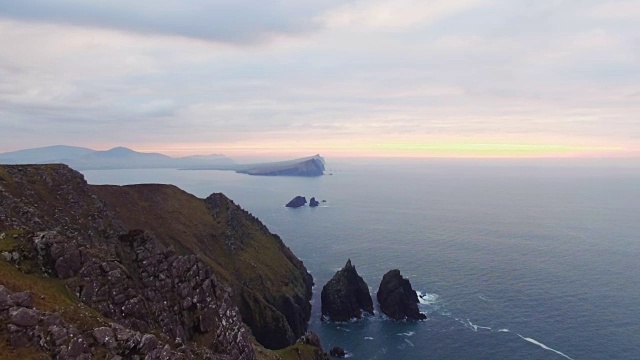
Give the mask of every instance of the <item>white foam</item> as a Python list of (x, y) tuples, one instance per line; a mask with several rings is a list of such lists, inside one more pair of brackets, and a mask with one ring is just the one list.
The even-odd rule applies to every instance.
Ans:
[(560, 351), (551, 348), (535, 340), (535, 339), (524, 337), (519, 334), (518, 335), (519, 337), (529, 342), (539, 346), (544, 349), (547, 350), (554, 352), (570, 360), (575, 360)]
[(399, 333), (395, 335), (402, 336), (411, 336), (415, 334), (415, 332), (411, 331), (404, 333)]
[(424, 293), (424, 294), (420, 291), (416, 291), (416, 293), (418, 297), (419, 303), (424, 305), (428, 305), (432, 304), (436, 302), (438, 298), (438, 294), (432, 294)]
[(477, 330), (479, 329), (483, 329), (491, 331), (492, 329), (490, 327), (486, 327), (474, 324), (468, 319), (467, 318), (467, 322), (470, 327), (472, 327), (475, 332), (479, 331)]
[(366, 340), (374, 340), (374, 338), (372, 337), (367, 337), (369, 336), (363, 338)]
[(406, 343), (407, 342), (410, 346), (414, 347), (414, 344), (410, 341), (408, 339), (404, 339)]
[(499, 329), (498, 332), (505, 332), (506, 333), (511, 331), (508, 329)]
[(350, 331), (352, 330), (348, 329), (341, 327), (336, 327), (337, 329), (347, 332), (352, 332)]

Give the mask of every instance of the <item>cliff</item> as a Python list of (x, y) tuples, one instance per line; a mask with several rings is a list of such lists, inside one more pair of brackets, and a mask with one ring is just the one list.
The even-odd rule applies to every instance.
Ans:
[[(236, 359), (275, 358), (275, 354), (261, 347), (280, 348), (293, 344), (305, 331), (309, 317), (312, 280), (303, 265), (282, 242), (254, 217), (221, 194), (214, 194), (205, 199), (199, 199), (175, 187), (166, 185), (106, 186), (89, 186), (80, 174), (63, 165), (33, 165), (29, 166), (0, 166), (0, 319), (0, 349), (5, 354), (34, 358), (38, 356), (68, 358), (81, 356), (111, 359), (115, 356), (149, 358), (227, 358)], [(323, 358), (320, 349), (298, 342), (294, 347), (313, 358)], [(12, 298), (33, 296), (33, 303), (16, 303)]]

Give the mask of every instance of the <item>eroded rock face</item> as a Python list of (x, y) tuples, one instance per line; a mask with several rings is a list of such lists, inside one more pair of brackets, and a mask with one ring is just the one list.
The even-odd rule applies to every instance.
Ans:
[(307, 202), (306, 198), (302, 196), (297, 196), (285, 205), (287, 206), (285, 207), (296, 208), (301, 207), (305, 205)]
[[(0, 321), (7, 324), (4, 330), (8, 335), (9, 344), (14, 347), (21, 347), (30, 346), (40, 348), (43, 352), (56, 359), (91, 359), (97, 350), (102, 347), (109, 359), (120, 357), (124, 358), (173, 359), (214, 358), (214, 353), (208, 349), (187, 346), (177, 347), (171, 347), (167, 338), (159, 339), (154, 335), (133, 331), (115, 323), (88, 331), (82, 331), (76, 327), (64, 321), (59, 315), (40, 311), (20, 305), (16, 305), (8, 309), (0, 308)], [(23, 296), (30, 293), (22, 293), (12, 292), (0, 284), (0, 301)]]
[[(99, 186), (88, 185), (81, 174), (63, 165), (0, 165), (0, 237), (8, 230), (20, 232), (18, 247), (0, 253), (0, 261), (8, 261), (22, 271), (46, 277), (61, 277), (73, 295), (108, 319), (130, 331), (165, 337), (174, 343), (189, 347), (197, 340), (199, 349), (205, 349), (218, 358), (250, 358), (254, 357), (248, 331), (240, 321), (240, 314), (259, 342), (267, 348), (281, 348), (292, 344), (305, 333), (310, 315), (313, 280), (302, 263), (277, 235), (273, 234), (256, 218), (221, 194), (213, 194), (204, 200), (169, 185)], [(107, 331), (103, 329), (87, 337), (90, 344), (102, 342), (105, 347), (112, 346)], [(4, 299), (0, 295), (0, 308), (7, 310), (20, 304), (19, 299)], [(65, 333), (56, 330), (54, 334), (60, 342)], [(77, 352), (81, 344), (74, 343), (73, 352)], [(145, 348), (154, 341), (147, 337)], [(113, 330), (117, 340), (119, 331)]]
[(355, 266), (354, 267), (349, 259), (344, 268), (338, 271), (334, 276), (323, 288), (321, 293), (322, 311), (322, 315), (332, 321), (348, 321), (346, 320), (361, 318), (363, 311), (373, 315), (373, 304), (367, 284), (357, 273)]
[[(194, 354), (223, 355), (233, 359), (254, 359), (255, 355), (250, 336), (231, 297), (231, 291), (213, 275), (211, 269), (193, 255), (179, 256), (171, 249), (165, 248), (146, 232), (138, 230), (120, 236), (113, 252), (106, 249), (96, 249), (52, 231), (35, 233), (24, 236), (32, 245), (22, 244), (22, 254), (14, 265), (21, 267), (21, 262), (37, 262), (43, 274), (67, 279), (67, 287), (81, 301), (114, 322), (110, 327), (98, 327), (89, 333), (71, 336), (76, 331), (70, 324), (63, 324), (63, 320), (33, 309), (33, 296), (29, 293), (13, 293), (0, 286), (0, 310), (11, 336), (13, 346), (38, 346), (50, 354), (63, 358), (76, 358), (92, 352), (88, 349), (98, 346), (125, 357), (135, 353), (152, 360), (171, 353), (170, 358), (194, 358)], [(168, 345), (180, 345), (186, 349), (182, 355), (173, 352)], [(43, 343), (40, 336), (46, 336), (53, 345)], [(149, 332), (161, 332), (164, 341)], [(78, 255), (72, 262), (68, 257), (69, 253)], [(201, 339), (197, 346), (192, 342), (197, 336)], [(56, 327), (50, 328), (48, 324), (53, 321)]]
[[(164, 335), (181, 343), (186, 343), (194, 339), (195, 335), (209, 334), (207, 348), (216, 353), (225, 354), (238, 359), (249, 359), (254, 357), (249, 334), (242, 324), (239, 313), (232, 300), (230, 290), (218, 281), (210, 269), (194, 255), (178, 256), (173, 250), (163, 247), (147, 233), (140, 231), (132, 231), (120, 237), (120, 245), (114, 258), (106, 259), (86, 255), (77, 274), (74, 291), (83, 302), (97, 310), (103, 315), (137, 331), (144, 332), (160, 329)], [(148, 337), (142, 337), (140, 351), (155, 348), (156, 341)], [(54, 257), (53, 262), (59, 263)]]
[(380, 305), (380, 310), (386, 315), (392, 319), (397, 320), (409, 319), (416, 320), (421, 320), (426, 319), (426, 315), (420, 313), (417, 305), (419, 302), (417, 294), (413, 289), (408, 279), (402, 277), (399, 270), (395, 269), (389, 271), (384, 275), (377, 293), (377, 298)]

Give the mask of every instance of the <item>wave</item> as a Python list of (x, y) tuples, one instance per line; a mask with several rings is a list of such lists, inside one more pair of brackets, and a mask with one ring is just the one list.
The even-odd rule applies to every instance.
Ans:
[(414, 347), (414, 344), (410, 341), (408, 339), (404, 339), (406, 343), (407, 342), (410, 346)]
[(476, 332), (479, 330), (477, 329), (482, 329), (492, 331), (492, 328), (478, 325), (474, 324), (468, 319), (467, 320), (467, 324)]
[(374, 340), (374, 338), (372, 337), (367, 336), (363, 338), (366, 340)]
[(567, 355), (557, 350), (551, 348), (535, 340), (535, 339), (524, 337), (519, 334), (517, 334), (519, 337), (533, 344), (537, 345), (546, 350), (548, 350), (556, 353), (570, 360), (575, 360), (573, 359)]
[(429, 305), (433, 304), (438, 301), (438, 296), (437, 294), (433, 294), (423, 293), (420, 291), (416, 291), (416, 293), (418, 297), (419, 303), (425, 305)]
[(511, 331), (508, 329), (499, 329), (498, 332), (506, 332), (504, 333), (509, 332)]
[(411, 336), (415, 334), (415, 332), (411, 331), (404, 333), (399, 333), (395, 335), (402, 336)]

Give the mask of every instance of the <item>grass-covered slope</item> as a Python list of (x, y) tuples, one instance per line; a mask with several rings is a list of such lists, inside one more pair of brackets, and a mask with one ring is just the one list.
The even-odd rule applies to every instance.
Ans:
[(165, 246), (172, 246), (179, 252), (196, 253), (222, 278), (233, 287), (237, 305), (241, 312), (244, 322), (249, 325), (259, 342), (270, 348), (281, 348), (289, 345), (305, 332), (309, 317), (312, 280), (303, 265), (283, 243), (279, 237), (273, 234), (257, 219), (221, 194), (213, 194), (204, 201), (173, 186), (148, 184), (127, 186), (94, 186), (95, 191), (117, 215), (127, 228), (146, 229), (153, 233)]

